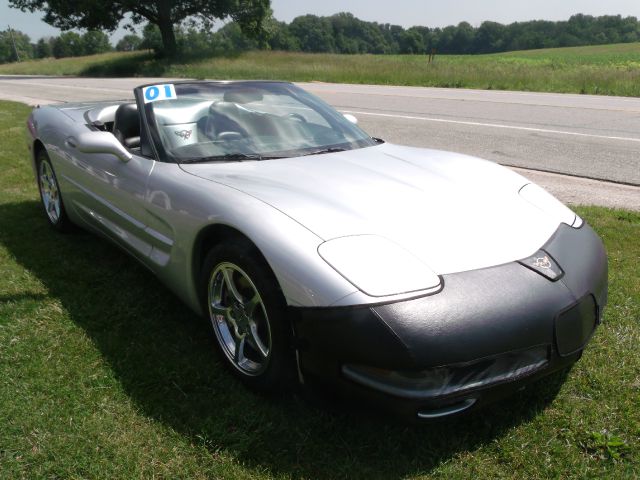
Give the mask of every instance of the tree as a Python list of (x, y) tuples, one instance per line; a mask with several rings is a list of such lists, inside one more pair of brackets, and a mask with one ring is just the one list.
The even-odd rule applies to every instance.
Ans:
[[(0, 63), (12, 62), (17, 60), (15, 51), (17, 49), (20, 60), (28, 59), (33, 57), (33, 48), (30, 42), (29, 36), (17, 30), (10, 30), (0, 31)], [(14, 41), (15, 43), (15, 50), (14, 48)]]
[(334, 33), (330, 22), (327, 17), (320, 17), (313, 15), (303, 15), (295, 18), (289, 26), (289, 31), (297, 38), (302, 51), (315, 52), (331, 53), (335, 51)]
[(239, 25), (235, 22), (230, 22), (216, 32), (215, 37), (215, 41), (223, 52), (229, 52), (255, 49), (259, 46), (254, 40), (244, 35)]
[(269, 47), (272, 50), (295, 51), (300, 49), (299, 43), (296, 37), (292, 35), (286, 23), (278, 21), (272, 18), (271, 18), (266, 21), (266, 27), (268, 38)]
[(140, 37), (134, 34), (128, 34), (118, 41), (116, 45), (116, 51), (133, 51), (137, 50), (141, 48), (142, 40)]
[(439, 53), (454, 54), (458, 53), (452, 46), (454, 41), (454, 37), (457, 31), (457, 27), (452, 25), (445, 27), (441, 30), (438, 41), (436, 47)]
[(52, 56), (52, 45), (53, 39), (49, 38), (40, 38), (36, 44), (34, 53), (36, 58), (46, 58)]
[(148, 23), (143, 29), (143, 34), (142, 41), (139, 47), (143, 49), (159, 51), (162, 47), (162, 40), (159, 28), (155, 24)]
[(89, 55), (107, 52), (112, 49), (108, 36), (103, 31), (92, 30), (85, 33), (82, 38), (83, 51), (85, 55)]
[(476, 30), (467, 22), (461, 22), (457, 27), (452, 39), (450, 47), (454, 52), (463, 54), (472, 53)]
[(505, 26), (499, 23), (488, 21), (484, 21), (478, 29), (475, 38), (475, 51), (479, 53), (487, 53), (501, 51), (504, 45), (504, 41), (506, 30)]
[(80, 56), (84, 54), (82, 38), (78, 33), (72, 32), (64, 32), (53, 40), (52, 51), (53, 55), (57, 58)]
[(404, 31), (401, 35), (399, 39), (400, 53), (407, 54), (414, 54), (423, 53), (425, 49), (423, 38), (421, 34), (417, 31), (412, 28)]
[(152, 0), (146, 1), (131, 0), (9, 0), (10, 6), (26, 11), (41, 10), (45, 12), (44, 21), (63, 30), (77, 28), (93, 30), (103, 29), (112, 32), (118, 27), (120, 21), (128, 14), (135, 25), (146, 21), (158, 27), (162, 40), (162, 49), (164, 54), (173, 55), (177, 52), (177, 44), (174, 26), (189, 17), (196, 16), (212, 22), (216, 19), (221, 19), (229, 17), (239, 25), (244, 33), (250, 36), (259, 36), (262, 32), (262, 21), (270, 15), (270, 0)]

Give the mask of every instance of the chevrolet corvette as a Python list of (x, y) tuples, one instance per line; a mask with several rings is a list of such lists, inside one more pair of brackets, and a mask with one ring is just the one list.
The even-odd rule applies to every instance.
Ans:
[(311, 382), (414, 419), (433, 419), (468, 411), (504, 396), (535, 380), (572, 365), (581, 355), (601, 319), (607, 300), (607, 258), (602, 242), (585, 221), (535, 183), (495, 163), (455, 153), (394, 145), (364, 133), (353, 116), (339, 113), (323, 101), (291, 83), (264, 81), (188, 81), (140, 86), (133, 90), (134, 100), (59, 104), (35, 108), (27, 121), (28, 145), (46, 219), (58, 232), (80, 227), (109, 239), (147, 267), (192, 309), (210, 320), (213, 342), (229, 369), (248, 386), (261, 391), (276, 391)]

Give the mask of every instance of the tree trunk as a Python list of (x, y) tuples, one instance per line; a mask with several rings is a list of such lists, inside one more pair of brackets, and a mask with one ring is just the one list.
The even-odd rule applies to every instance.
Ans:
[(171, 19), (169, 16), (161, 16), (159, 19), (158, 26), (160, 30), (161, 35), (163, 44), (163, 55), (168, 57), (172, 57), (176, 55), (177, 51), (177, 45), (175, 33)]

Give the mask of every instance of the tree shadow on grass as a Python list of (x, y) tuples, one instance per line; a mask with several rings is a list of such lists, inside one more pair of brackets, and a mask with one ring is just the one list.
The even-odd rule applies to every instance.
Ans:
[(166, 59), (158, 58), (152, 52), (117, 57), (94, 64), (90, 64), (80, 72), (80, 76), (97, 77), (119, 77), (152, 76), (162, 76), (170, 66), (170, 62)]
[(164, 76), (172, 66), (183, 65), (192, 62), (200, 62), (207, 59), (220, 58), (237, 58), (243, 52), (237, 51), (229, 51), (214, 53), (209, 52), (181, 54), (172, 58), (159, 56), (151, 52), (145, 52), (132, 55), (128, 55), (117, 57), (94, 64), (90, 64), (79, 73), (80, 76), (95, 77), (157, 77)]
[(395, 478), (426, 473), (457, 454), (473, 450), (500, 437), (510, 428), (537, 416), (557, 393), (564, 379), (562, 374), (551, 377), (531, 389), (513, 396), (508, 401), (467, 416), (421, 427), (408, 427), (386, 420), (383, 414), (365, 415), (338, 407), (324, 408), (293, 396), (277, 399), (268, 399), (247, 391), (223, 368), (213, 350), (213, 339), (206, 323), (190, 311), (150, 273), (111, 244), (87, 233), (60, 236), (49, 228), (36, 201), (0, 205), (0, 241), (20, 264), (43, 282), (51, 296), (58, 298), (72, 320), (86, 332), (109, 364), (125, 391), (145, 415), (174, 429), (211, 452), (227, 451), (249, 468), (297, 478)]

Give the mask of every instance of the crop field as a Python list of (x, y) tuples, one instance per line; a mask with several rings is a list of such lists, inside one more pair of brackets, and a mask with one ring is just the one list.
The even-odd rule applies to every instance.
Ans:
[(0, 102), (0, 479), (71, 478), (383, 479), (572, 478), (639, 478), (640, 463), (640, 213), (589, 207), (576, 209), (604, 238), (610, 261), (610, 298), (603, 322), (581, 360), (570, 371), (535, 384), (511, 398), (475, 414), (420, 427), (404, 426), (376, 412), (363, 413), (354, 408), (295, 395), (269, 399), (247, 391), (223, 368), (213, 350), (214, 343), (206, 323), (194, 315), (141, 266), (106, 242), (82, 231), (62, 236), (48, 227), (40, 205), (22, 134), (29, 108), (18, 103)]
[(158, 60), (148, 53), (110, 53), (86, 57), (40, 60), (0, 65), (0, 74), (29, 74), (107, 76), (160, 76), (229, 79), (277, 79), (295, 81), (313, 81), (486, 89), (576, 93), (630, 96), (640, 96), (640, 43), (524, 51), (485, 55), (438, 55), (430, 65), (425, 55), (346, 55), (285, 52), (255, 51), (234, 55), (176, 61)]

